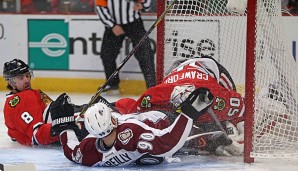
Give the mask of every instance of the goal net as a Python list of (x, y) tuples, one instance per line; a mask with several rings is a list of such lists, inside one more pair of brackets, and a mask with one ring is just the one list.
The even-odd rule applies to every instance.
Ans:
[[(245, 114), (247, 118), (245, 122), (245, 162), (253, 162), (253, 158), (298, 158), (298, 91), (298, 86), (297, 79), (298, 67), (290, 51), (290, 44), (287, 40), (283, 30), (281, 4), (279, 0), (249, 0), (249, 4), (244, 0), (178, 0), (166, 16), (163, 22), (158, 26), (157, 57), (157, 82), (160, 83), (163, 77), (174, 61), (181, 59), (192, 58), (207, 56), (214, 58), (220, 63), (227, 68), (235, 82), (237, 87), (237, 91), (241, 93), (245, 99), (246, 109)], [(165, 1), (158, 1), (158, 14), (162, 13), (171, 0)]]

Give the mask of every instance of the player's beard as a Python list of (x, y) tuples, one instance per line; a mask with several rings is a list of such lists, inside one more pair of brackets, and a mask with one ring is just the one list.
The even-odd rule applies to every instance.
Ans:
[(25, 90), (30, 90), (31, 88), (31, 83), (29, 82), (30, 83), (26, 83), (23, 88)]

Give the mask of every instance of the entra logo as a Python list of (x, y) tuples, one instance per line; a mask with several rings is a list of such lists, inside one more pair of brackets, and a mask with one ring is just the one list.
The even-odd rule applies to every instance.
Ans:
[[(43, 53), (50, 57), (59, 57), (64, 54), (66, 50), (64, 48), (68, 47), (67, 46), (67, 42), (65, 38), (62, 35), (54, 33), (52, 33), (47, 35), (40, 41), (42, 42), (29, 42), (29, 47), (32, 48), (42, 48), (40, 49), (44, 52)], [(49, 49), (51, 48), (56, 48), (54, 49)], [(56, 41), (53, 41), (54, 40)], [(61, 49), (62, 48), (64, 49)]]

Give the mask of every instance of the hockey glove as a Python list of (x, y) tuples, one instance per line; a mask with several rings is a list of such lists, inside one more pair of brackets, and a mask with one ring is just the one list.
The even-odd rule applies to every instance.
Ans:
[(205, 88), (198, 88), (191, 93), (185, 101), (181, 103), (181, 111), (188, 116), (194, 120), (197, 120), (197, 118), (204, 114), (211, 105), (213, 101), (214, 96), (212, 94), (209, 89)]
[[(110, 108), (114, 110), (114, 108), (115, 108), (113, 103), (109, 103), (106, 99), (101, 96), (99, 96), (95, 99), (94, 99), (93, 103), (91, 105), (99, 102), (102, 103), (103, 103), (109, 107)], [(77, 105), (73, 104), (74, 112), (74, 113), (78, 113), (83, 111), (88, 105), (89, 104)], [(94, 97), (93, 95), (92, 100)]]
[(111, 103), (103, 97), (101, 96), (99, 96), (95, 99), (93, 104), (98, 103), (103, 103), (109, 107), (111, 109), (116, 112), (119, 112), (117, 108), (115, 107), (115, 103)]
[(66, 93), (62, 93), (56, 100), (57, 101), (53, 101), (50, 107), (50, 112), (52, 120), (52, 126), (50, 131), (50, 135), (53, 137), (58, 135), (63, 131), (69, 129), (73, 129), (73, 130), (77, 129), (77, 125), (75, 124), (74, 111), (73, 105), (70, 102), (70, 98)]

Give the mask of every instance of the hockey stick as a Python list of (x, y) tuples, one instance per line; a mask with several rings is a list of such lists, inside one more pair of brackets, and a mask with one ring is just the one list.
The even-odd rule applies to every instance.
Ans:
[(76, 119), (76, 124), (79, 120), (84, 114), (89, 107), (95, 102), (106, 87), (111, 81), (119, 72), (126, 63), (130, 58), (140, 47), (148, 37), (149, 35), (153, 30), (164, 18), (168, 12), (174, 5), (178, 0), (173, 0), (166, 9), (159, 17), (155, 22), (145, 34), (140, 40), (138, 44), (135, 46), (134, 47), (127, 56), (121, 63), (118, 67), (108, 79), (99, 89), (91, 99), (87, 105), (80, 113)]
[(211, 108), (207, 108), (209, 109), (207, 110), (210, 116), (212, 117), (216, 124), (219, 128), (222, 133), (223, 131), (223, 133), (225, 137), (228, 142), (227, 143), (231, 144), (232, 142), (232, 141), (228, 136), (225, 130), (221, 124), (219, 120), (215, 114), (212, 110)]
[(219, 134), (223, 134), (223, 132), (221, 131), (214, 131), (210, 132), (202, 133), (190, 136), (185, 140), (188, 141), (189, 141), (195, 138), (200, 137), (206, 135), (212, 135)]

